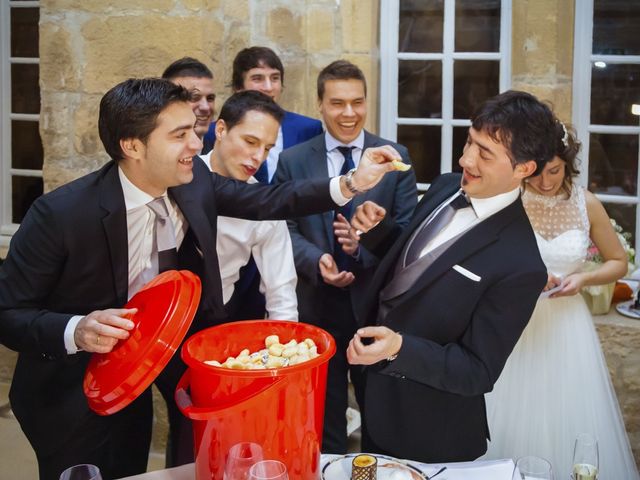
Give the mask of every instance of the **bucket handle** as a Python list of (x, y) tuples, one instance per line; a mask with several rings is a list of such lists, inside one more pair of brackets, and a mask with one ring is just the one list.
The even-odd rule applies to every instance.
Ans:
[[(181, 378), (176, 388), (175, 395), (175, 400), (178, 407), (185, 416), (192, 420), (202, 420), (206, 421), (219, 416), (227, 410), (231, 408), (237, 408), (238, 404), (232, 406), (214, 407), (198, 407), (194, 406), (190, 395), (188, 389), (191, 383), (191, 371), (187, 370)], [(259, 400), (261, 395), (268, 389), (269, 389), (285, 380), (285, 377), (274, 377), (273, 383), (245, 398), (239, 404), (245, 406), (244, 404)]]

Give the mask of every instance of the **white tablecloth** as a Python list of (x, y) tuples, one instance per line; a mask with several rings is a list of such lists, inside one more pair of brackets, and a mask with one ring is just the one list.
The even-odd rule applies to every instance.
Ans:
[[(428, 475), (432, 475), (436, 472), (443, 466), (447, 466), (447, 469), (436, 477), (436, 480), (511, 480), (514, 464), (512, 460), (483, 461), (439, 464), (426, 464), (418, 462), (407, 462), (415, 466)], [(155, 471), (127, 478), (126, 480), (195, 480), (195, 470), (193, 464), (183, 466), (170, 469)], [(337, 456), (335, 455), (322, 455), (322, 465)]]

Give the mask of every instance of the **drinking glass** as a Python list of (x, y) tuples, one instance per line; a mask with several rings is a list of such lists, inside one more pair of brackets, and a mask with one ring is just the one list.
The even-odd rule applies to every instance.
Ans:
[(250, 467), (263, 459), (263, 453), (260, 444), (249, 442), (241, 442), (234, 445), (230, 448), (225, 467), (224, 476), (224, 480), (247, 480)]
[(59, 478), (62, 480), (103, 480), (99, 469), (97, 466), (90, 464), (81, 464), (70, 467), (63, 471)]
[(574, 446), (572, 478), (575, 480), (596, 480), (598, 476), (599, 460), (598, 444), (596, 439), (589, 434), (583, 433), (577, 436)]
[(546, 460), (540, 457), (530, 456), (518, 458), (512, 476), (512, 480), (553, 480), (553, 476), (551, 464)]
[(287, 469), (284, 463), (276, 460), (265, 460), (255, 464), (250, 468), (248, 480), (288, 480), (288, 476)]

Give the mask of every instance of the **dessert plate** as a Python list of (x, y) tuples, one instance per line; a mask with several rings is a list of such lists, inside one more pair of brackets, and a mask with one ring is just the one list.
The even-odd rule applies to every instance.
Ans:
[[(405, 461), (384, 455), (370, 454), (377, 458), (377, 480), (428, 480), (427, 475), (417, 468)], [(337, 457), (329, 461), (322, 470), (322, 480), (351, 480), (352, 464), (353, 458), (360, 454), (348, 454), (343, 456)]]

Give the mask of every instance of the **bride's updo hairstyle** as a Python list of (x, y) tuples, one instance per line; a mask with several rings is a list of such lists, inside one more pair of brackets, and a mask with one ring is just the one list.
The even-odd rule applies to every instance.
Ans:
[(577, 176), (579, 172), (577, 165), (579, 161), (577, 157), (579, 151), (581, 147), (581, 143), (577, 140), (575, 131), (571, 126), (567, 127), (560, 120), (556, 120), (556, 156), (565, 162), (565, 174), (562, 189), (567, 195), (571, 194), (573, 178)]

